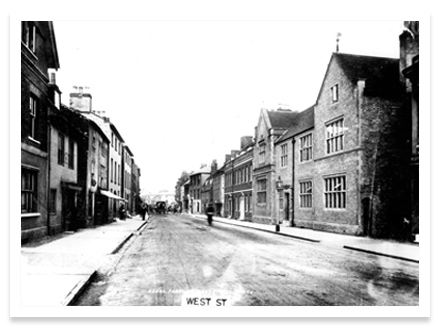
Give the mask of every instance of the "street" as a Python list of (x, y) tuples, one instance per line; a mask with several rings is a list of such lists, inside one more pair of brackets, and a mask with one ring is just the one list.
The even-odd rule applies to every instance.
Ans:
[(116, 254), (109, 257), (108, 263), (101, 268), (88, 288), (74, 305), (85, 306), (171, 306), (190, 305), (215, 306), (417, 306), (419, 302), (419, 264), (357, 252), (263, 232), (224, 224), (214, 221), (213, 226), (208, 226), (207, 221), (186, 215), (163, 214), (151, 216), (146, 228), (132, 239)]

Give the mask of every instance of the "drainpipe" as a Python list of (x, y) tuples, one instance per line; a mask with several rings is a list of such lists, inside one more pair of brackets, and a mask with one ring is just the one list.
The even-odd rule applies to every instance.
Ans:
[(48, 135), (48, 147), (47, 151), (48, 155), (47, 164), (47, 190), (46, 194), (47, 198), (47, 235), (49, 236), (51, 235), (50, 222), (51, 224), (50, 217), (50, 193), (51, 195), (50, 188), (50, 178), (51, 164), (50, 166), (51, 158), (51, 126), (49, 122), (48, 125), (47, 131)]
[(295, 213), (294, 209), (295, 209), (294, 203), (295, 195), (294, 196), (295, 190), (295, 144), (295, 139), (293, 136), (292, 141), (292, 175), (291, 194), (291, 213), (290, 226), (293, 227), (294, 227), (294, 217)]

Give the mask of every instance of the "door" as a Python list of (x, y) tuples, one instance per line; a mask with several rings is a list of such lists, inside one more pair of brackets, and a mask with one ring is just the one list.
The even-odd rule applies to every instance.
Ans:
[(62, 195), (63, 196), (62, 201), (62, 228), (65, 232), (65, 230), (75, 231), (77, 228), (77, 210), (76, 195), (76, 191), (71, 189), (65, 189)]
[(284, 219), (287, 221), (291, 220), (290, 219), (290, 198), (289, 193), (285, 193), (285, 206), (284, 211), (285, 209), (284, 215)]
[(244, 220), (245, 219), (244, 215), (245, 213), (245, 209), (244, 196), (240, 196), (239, 201), (240, 201), (239, 214), (239, 218), (240, 220)]

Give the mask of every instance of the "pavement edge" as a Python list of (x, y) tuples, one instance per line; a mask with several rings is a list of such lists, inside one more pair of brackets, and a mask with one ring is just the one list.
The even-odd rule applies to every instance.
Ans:
[[(74, 303), (90, 284), (93, 279), (96, 275), (99, 268), (95, 270), (90, 275), (84, 278), (79, 282), (78, 282), (61, 303), (62, 306), (70, 306)], [(131, 232), (120, 242), (110, 254), (112, 255), (117, 253), (123, 246), (125, 244), (129, 241), (130, 238), (134, 236), (134, 232)], [(141, 232), (146, 226), (149, 220), (147, 220), (141, 225), (136, 229), (136, 232)]]

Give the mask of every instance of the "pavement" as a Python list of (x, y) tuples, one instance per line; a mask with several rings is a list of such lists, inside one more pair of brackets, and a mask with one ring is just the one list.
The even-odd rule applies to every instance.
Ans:
[[(21, 307), (50, 306), (64, 306), (71, 305), (91, 281), (93, 277), (110, 256), (114, 254), (134, 235), (141, 232), (148, 224), (148, 219), (143, 221), (140, 216), (135, 216), (130, 219), (116, 221), (110, 224), (93, 228), (83, 229), (37, 246), (32, 244), (23, 246), (21, 250)], [(290, 237), (306, 242), (320, 243), (326, 246), (340, 247), (351, 250), (417, 263), (419, 262), (419, 244), (402, 243), (323, 232), (300, 228), (281, 226), (279, 232), (275, 231), (275, 225), (265, 225), (225, 218), (214, 217), (214, 226), (218, 223), (233, 225), (245, 228), (250, 228), (279, 235), (281, 237)], [(194, 218), (206, 221), (206, 217), (201, 215), (189, 215)]]

